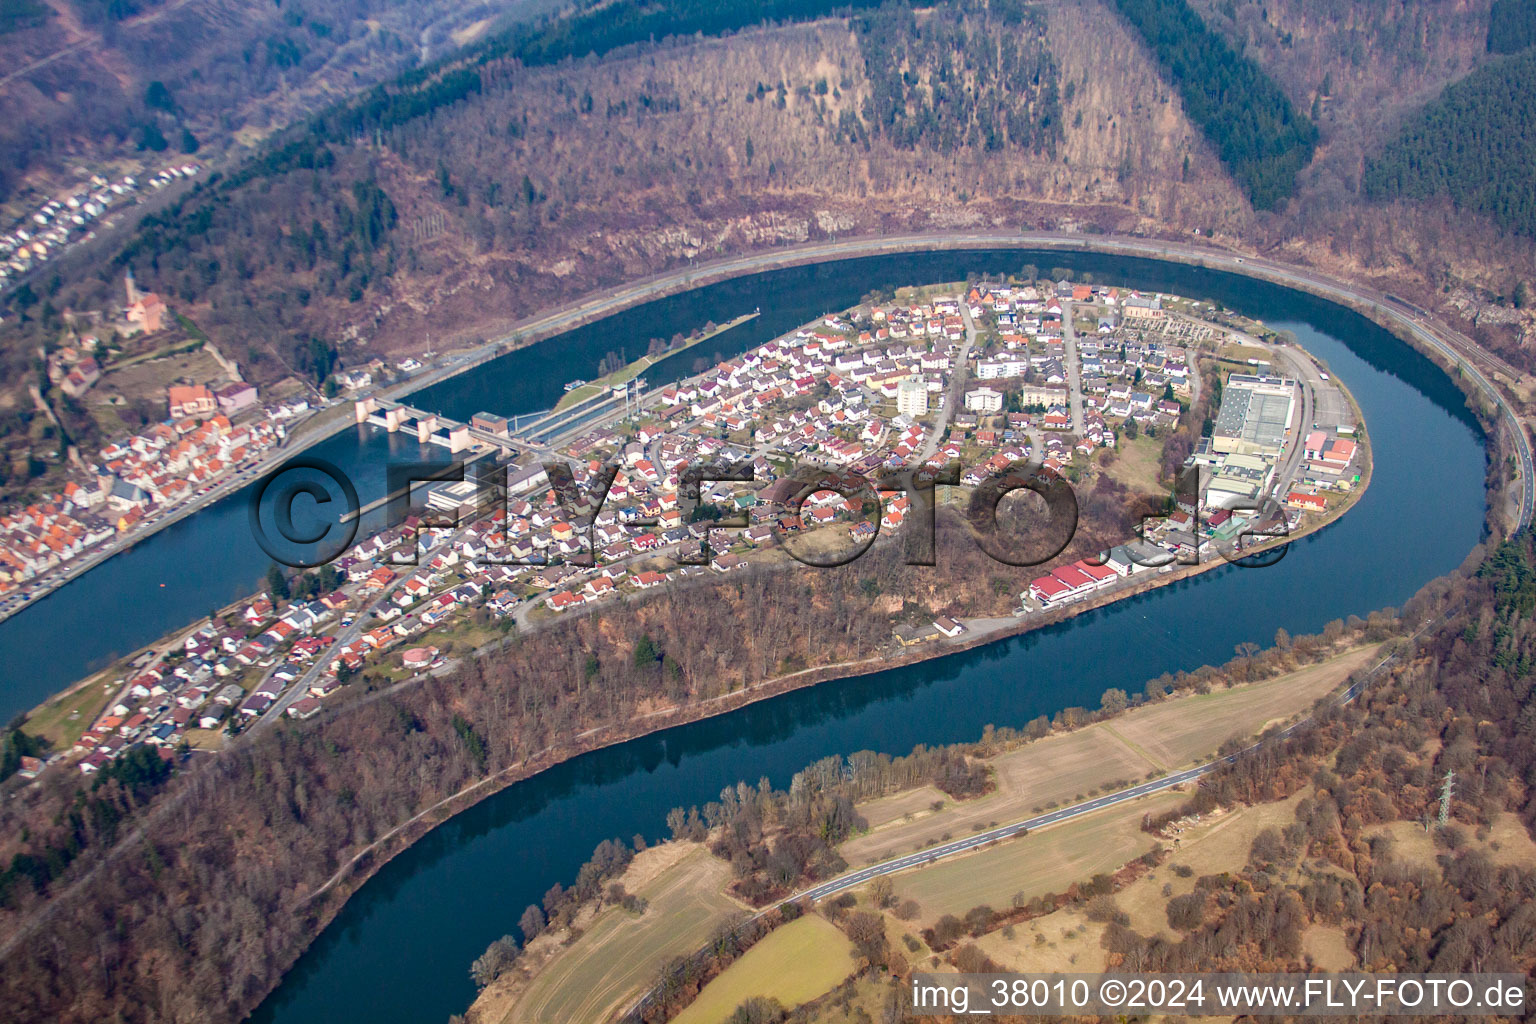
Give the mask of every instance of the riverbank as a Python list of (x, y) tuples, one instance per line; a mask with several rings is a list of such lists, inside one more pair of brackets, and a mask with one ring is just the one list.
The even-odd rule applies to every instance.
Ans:
[[(980, 757), (996, 784), (987, 794), (957, 800), (929, 785), (899, 790), (855, 805), (867, 826), (838, 847), (852, 875), (905, 853), (935, 850), (954, 836), (976, 835), (1011, 820), (1071, 806), (1137, 781), (1168, 775), (1215, 755), (1225, 742), (1250, 739), (1267, 728), (1292, 722), (1378, 656), (1380, 644), (1344, 642), (1316, 652), (1314, 662), (1256, 682), (1229, 681), (1205, 694), (1181, 694), (1029, 740)], [(526, 965), (481, 991), (466, 1018), (476, 1024), (560, 1024), (538, 1008), (557, 1008), (590, 996), (563, 991), (599, 974), (598, 964), (616, 962), (613, 948), (629, 932), (692, 936), (693, 942), (669, 941), (667, 949), (696, 950), (710, 929), (693, 927), (681, 912), (716, 894), (729, 902), (731, 877), (723, 861), (672, 858), (671, 901), (645, 910), (637, 921), (609, 928), (600, 919), (624, 916), (621, 908), (601, 908), (578, 918), (579, 931), (547, 935), (529, 947)], [(929, 883), (926, 859), (894, 875), (903, 896), (924, 875), (920, 924), (930, 924), (944, 913), (963, 914), (978, 901), (1004, 907), (1022, 883), (992, 871), (987, 879), (960, 883), (968, 865), (946, 859), (940, 884)], [(1122, 863), (1107, 863), (1121, 852), (1114, 846), (1097, 852), (1081, 848), (1031, 873), (1029, 898), (1086, 879), (1094, 870), (1115, 871)], [(604, 990), (602, 1011), (579, 1019), (608, 1020), (651, 983), (668, 956), (632, 948), (623, 963), (639, 955), (650, 969), (625, 971), (637, 984), (624, 991)], [(1117, 805), (1136, 836), (1141, 804)], [(621, 879), (629, 890), (641, 892), (640, 877)], [(968, 889), (979, 881), (991, 890), (978, 897)], [(692, 892), (693, 901), (682, 901), (679, 890)], [(916, 930), (916, 923), (897, 922), (894, 926)], [(1095, 861), (1088, 870), (1079, 870), (1090, 855)]]
[[(1034, 628), (1050, 625), (1087, 610), (1103, 607), (1122, 598), (1138, 595), (1165, 583), (1181, 580), (1220, 563), (1212, 557), (1202, 565), (1175, 567), (1166, 572), (1116, 580), (1107, 588), (1094, 593), (1090, 599), (1045, 612), (1035, 608), (1014, 617), (971, 619), (967, 621), (968, 632), (956, 638), (947, 638), (920, 651), (902, 651), (899, 658), (878, 654), (862, 663), (843, 663), (822, 667), (823, 674), (818, 681), (860, 674), (861, 665), (906, 664), (970, 648), (997, 638), (1016, 635)], [(761, 690), (766, 697), (796, 688), (801, 677), (818, 670), (813, 668), (753, 684), (748, 691)], [(648, 712), (641, 717), (659, 719), (661, 728), (740, 707), (738, 700), (692, 718), (677, 716), (675, 707)], [(1366, 489), (1361, 485), (1344, 503), (1343, 508), (1333, 508), (1319, 520), (1308, 520), (1309, 524), (1298, 536), (1319, 528), (1342, 514)], [(179, 643), (187, 634), (185, 627), (152, 645), (149, 650), (164, 649), (169, 642)], [(1362, 449), (1362, 475), (1368, 480), (1370, 461), (1368, 449)], [(58, 701), (53, 697), (32, 713), (39, 716)], [(431, 812), (431, 807), (400, 827), (404, 828), (415, 824)], [(1253, 549), (1256, 553), (1279, 545), (1280, 540), (1272, 540), (1263, 548)], [(732, 321), (725, 330), (757, 314), (750, 314)], [(1299, 349), (1297, 359), (1312, 361), (1312, 357)], [(1353, 399), (1349, 398), (1358, 422), (1362, 419)], [(1297, 423), (1296, 435), (1298, 439), (1306, 424)], [(463, 792), (447, 799), (453, 801), (470, 794)], [(617, 736), (605, 742), (620, 742), (628, 736)], [(302, 683), (294, 692), (303, 692)], [(357, 857), (362, 858), (369, 851), (363, 851)]]
[[(1536, 461), (1523, 420), (1503, 391), (1489, 377), (1503, 378), (1512, 386), (1524, 380), (1518, 372), (1442, 321), (1368, 286), (1335, 280), (1307, 268), (1183, 241), (1041, 232), (965, 232), (871, 237), (812, 243), (718, 261), (695, 268), (662, 272), (621, 287), (574, 300), (552, 311), (515, 322), (500, 337), (442, 359), (413, 379), (369, 394), (396, 399), (457, 376), (508, 353), (648, 301), (758, 272), (867, 256), (934, 251), (1004, 249), (1080, 252), (1139, 257), (1210, 269), (1266, 281), (1339, 303), (1371, 319), (1444, 368), (1465, 375), (1473, 389), (1491, 401), (1502, 432), (1513, 445), (1520, 469), (1515, 507), (1501, 516), (1508, 531), (1530, 523), (1536, 508)], [(345, 430), (353, 421), (343, 418), (305, 440), (306, 448)], [(73, 571), (71, 581), (120, 552), (116, 549)], [(41, 602), (41, 595), (0, 616), (0, 621)], [(209, 505), (212, 494), (178, 514), (177, 519)]]
[[(1106, 615), (1091, 627), (1054, 630), (1040, 642), (1009, 645), (999, 656), (971, 657), (959, 671), (902, 672), (901, 665), (964, 649), (998, 637), (967, 637), (964, 645), (827, 666), (754, 687), (667, 718), (585, 733), (558, 754), (541, 750), (539, 764), (523, 765), (471, 794), (457, 794), (463, 806), (564, 757), (771, 697), (773, 689), (821, 691), (807, 685), (822, 677), (861, 675), (880, 682), (861, 687), (829, 684), (827, 698), (787, 698), (777, 708), (733, 718), (728, 728), (672, 730), (667, 737), (551, 774), (552, 782), (468, 815), (362, 898), (332, 932), (349, 937), (319, 943), (310, 965), (272, 999), (258, 1020), (321, 1020), (341, 999), (349, 1005), (387, 988), (391, 1007), (402, 999), (441, 1015), (462, 1006), (407, 996), (401, 975), (459, 979), (464, 965), (505, 929), (506, 908), (535, 902), (551, 881), (569, 881), (574, 867), (598, 839), (648, 827), (679, 802), (680, 773), (689, 777), (686, 799), (709, 799), (724, 780), (790, 771), (828, 753), (875, 746), (903, 752), (916, 742), (956, 742), (980, 734), (981, 715), (1021, 722), (1035, 713), (1029, 690), (1061, 695), (1047, 698), (1045, 711), (1074, 703), (1092, 705), (1105, 686), (1138, 686), (1161, 671), (1229, 657), (1234, 641), (1267, 640), (1276, 626), (1320, 628), (1325, 620), (1401, 602), (1432, 576), (1455, 567), (1442, 557), (1421, 577), (1417, 572), (1391, 574), (1398, 586), (1342, 586), (1320, 591), (1317, 583), (1342, 571), (1353, 582), (1384, 578), (1357, 569), (1380, 558), (1354, 558), (1374, 547), (1359, 535), (1390, 526), (1400, 537), (1428, 539), (1416, 515), (1405, 516), (1405, 479), (1421, 479), (1422, 460), (1448, 431), (1438, 418), (1425, 417), (1433, 402), (1454, 411), (1462, 406), (1455, 392), (1412, 393), (1428, 379), (1398, 365), (1362, 370), (1341, 345), (1322, 349), (1337, 373), (1371, 378), (1368, 412), (1382, 412), (1381, 439), (1405, 439), (1389, 461), (1388, 491), (1357, 530), (1347, 515), (1340, 524), (1351, 539), (1344, 550), (1324, 532), (1308, 554), (1270, 571), (1270, 585), (1246, 573), (1208, 574), (1199, 600), (1158, 600), (1144, 608)], [(389, 913), (391, 933), (429, 891), (455, 908), (447, 919), (479, 942), (446, 965), (439, 945), (429, 968), (413, 953), (410, 963), (393, 963), (387, 983), (375, 965), (385, 942), (380, 934), (360, 963), (355, 937), (378, 932), (380, 913)], [(504, 873), (474, 886), (473, 906), (440, 889), (488, 856), (532, 874), (526, 884), (508, 882)], [(1477, 464), (1474, 472), (1458, 472), (1454, 491), (1471, 499), (1479, 522), (1484, 504), (1480, 452), (1458, 447), (1453, 468)], [(1433, 531), (1460, 553), (1476, 543), (1475, 532), (1457, 529), (1453, 541), (1443, 528), (1466, 520), (1437, 509)], [(341, 894), (355, 892), (362, 871), (334, 882), (323, 913), (328, 920)], [(370, 875), (411, 838), (395, 837), (391, 849), (367, 852)], [(1093, 682), (1073, 687), (1071, 667), (1093, 667)], [(999, 633), (1049, 624), (1045, 618), (999, 627)], [(1405, 447), (1412, 447), (1419, 470), (1404, 471)], [(1086, 602), (1059, 615), (1064, 620), (1094, 609)], [(498, 915), (477, 909), (494, 897)], [(417, 822), (411, 834), (425, 835), (431, 823)], [(434, 820), (446, 819), (451, 808), (435, 807)], [(1417, 357), (1412, 360), (1438, 380), (1438, 373)], [(1415, 432), (1414, 426), (1434, 424), (1436, 433)]]
[[(1125, 585), (1055, 609), (1021, 616), (966, 619), (967, 632), (923, 645), (882, 650), (863, 658), (809, 668), (769, 678), (722, 696), (644, 713), (622, 723), (586, 729), (565, 742), (547, 747), (520, 763), (470, 785), (420, 811), (357, 852), (321, 886), (297, 900), (294, 911), (311, 912), (315, 901), (324, 898), (321, 928), (340, 909), (340, 905), (377, 870), (438, 825), (508, 787), (584, 754), (720, 715), (800, 689), (873, 671), (908, 666), (957, 654), (1068, 621), (1089, 612), (1187, 580), (1228, 563), (1219, 557), (1196, 564), (1126, 578)], [(1292, 535), (1264, 541), (1245, 550), (1245, 557), (1258, 558), (1338, 521), (1364, 494), (1369, 481), (1368, 467), (1348, 503)], [(408, 680), (391, 689), (412, 685)]]
[(560, 412), (597, 395), (607, 388), (629, 382), (660, 361), (677, 355), (756, 318), (760, 313), (754, 312), (739, 316), (725, 324), (713, 328), (685, 341), (682, 345), (668, 349), (654, 356), (644, 356), (594, 381), (583, 384), (567, 392), (554, 407), (554, 412)]
[[(297, 424), (287, 439), (289, 446), (285, 451), (290, 456), (332, 435), (353, 422), (350, 406), (345, 403), (331, 405)], [(736, 315), (717, 328), (710, 322), (710, 330), (695, 338), (686, 346), (656, 359), (658, 363), (673, 360), (664, 367), (668, 381), (674, 378), (681, 364), (675, 357), (685, 352), (688, 347), (721, 335), (761, 316), (759, 311)], [(410, 382), (403, 382), (385, 389), (384, 394), (400, 393), (409, 387), (422, 388), (433, 382), (462, 372), (474, 364), (455, 358), (451, 367), (438, 368)], [(939, 291), (949, 294), (967, 287), (963, 281), (942, 285), (930, 284), (904, 289), (908, 295), (924, 295)], [(641, 365), (653, 365), (649, 357), (604, 378), (609, 381), (635, 373)], [(820, 323), (823, 312), (800, 325), (797, 330), (804, 332)], [(935, 441), (944, 433), (944, 421), (941, 416), (932, 428)], [(240, 683), (249, 689), (249, 684), (239, 677), (237, 668), (235, 678), (231, 679), (225, 672), (220, 673), (226, 681)], [(281, 715), (284, 705), (281, 700), (271, 715)], [(761, 412), (769, 417), (776, 411), (771, 407)], [(1030, 437), (1038, 444), (1040, 435), (1035, 431)], [(294, 693), (302, 693), (304, 685), (293, 688)], [(526, 625), (521, 613), (518, 620), (520, 625)], [(182, 628), (179, 624), (173, 633), (180, 633)], [(382, 502), (374, 502), (364, 508), (370, 508)], [(1154, 487), (1150, 493), (1155, 493), (1162, 488)], [(161, 576), (161, 588), (167, 577)], [(925, 450), (931, 452), (934, 442)], [(916, 279), (927, 281), (929, 277), (921, 277)]]
[[(719, 697), (644, 713), (622, 723), (586, 729), (563, 743), (552, 745), (514, 766), (469, 785), (422, 810), (358, 851), (318, 888), (297, 898), (294, 912), (308, 915), (317, 932), (329, 924), (351, 896), (383, 867), (439, 825), (501, 791), (584, 754), (727, 713), (781, 695), (835, 680), (924, 662), (961, 653), (1028, 632), (1060, 624), (1128, 598), (1140, 596), (1173, 583), (1184, 582), (1225, 563), (1219, 557), (1205, 563), (1132, 577), (1122, 589), (1101, 593), (1066, 607), (1020, 617), (967, 620), (971, 629), (957, 637), (921, 647), (877, 651), (870, 656), (779, 675)], [(1251, 550), (1256, 555), (1300, 539), (1338, 521), (1367, 492), (1370, 460), (1363, 478), (1346, 505), (1286, 538), (1273, 538)]]
[[(861, 674), (864, 670), (909, 665), (954, 654), (1059, 623), (1173, 583), (1182, 582), (1227, 563), (1225, 558), (1213, 557), (1199, 564), (1171, 566), (1159, 571), (1127, 577), (1106, 590), (1059, 608), (1009, 617), (965, 618), (966, 632), (924, 645), (877, 652), (869, 657), (809, 668), (767, 679), (734, 692), (686, 705), (647, 712), (621, 725), (591, 728), (577, 734), (569, 745), (548, 747), (524, 762), (467, 787), (435, 803), (394, 828), (357, 853), (318, 889), (299, 900), (302, 907), (333, 890), (358, 868), (376, 869), (434, 826), (504, 788), (581, 754), (717, 715), (808, 686)], [(1348, 494), (1346, 502), (1286, 537), (1264, 540), (1244, 550), (1245, 559), (1262, 560), (1264, 556), (1333, 523), (1353, 508), (1368, 489), (1374, 460), (1368, 443), (1361, 443), (1361, 482)], [(1340, 380), (1334, 384), (1344, 392), (1360, 423), (1364, 425), (1359, 406)], [(1296, 443), (1304, 426), (1298, 423)]]
[(111, 541), (107, 546), (66, 564), (62, 569), (48, 575), (23, 602), (8, 604), (0, 610), (0, 623), (30, 608), (64, 586), (118, 555), (126, 552), (186, 518), (234, 494), (279, 465), (332, 436), (352, 420), (318, 431), (307, 431), (299, 436), (301, 428), (330, 411), (325, 410), (295, 424), (284, 443), (266, 453), (259, 463), (218, 483), (206, 494), (196, 498), (148, 524), (134, 529), (129, 536)]
[[(707, 729), (691, 727), (565, 771), (446, 830), (346, 913), (336, 939), (323, 939), (258, 1020), (322, 1020), (338, 999), (387, 1020), (440, 1019), (455, 1008), (465, 965), (491, 936), (479, 908), (525, 905), (554, 880), (563, 880), (598, 839), (654, 825), (672, 804), (709, 799), (719, 773), (734, 778), (792, 770), (821, 755), (875, 745), (892, 751), (979, 735), (982, 717), (1018, 721), (1071, 704), (1093, 705), (1105, 686), (1134, 686), (1163, 671), (1228, 657), (1235, 641), (1265, 640), (1276, 626), (1317, 628), (1331, 618), (1403, 602), (1422, 582), (1455, 566), (1443, 556), (1448, 545), (1459, 555), (1475, 544), (1484, 505), (1481, 443), (1456, 394), (1429, 365), (1362, 323), (1348, 328), (1388, 360), (1368, 370), (1335, 338), (1323, 350), (1338, 371), (1370, 378), (1368, 411), (1383, 416), (1377, 432), (1388, 454), (1387, 491), (1358, 529), (1343, 521), (1347, 545), (1322, 538), (1253, 587), (1250, 573), (1210, 574), (1198, 597), (1151, 601), (1144, 607), (1098, 616), (1092, 626), (1055, 630), (1039, 641), (1013, 645), (945, 670), (881, 674), (868, 684), (827, 686), (825, 697), (791, 699)], [(1427, 533), (1412, 500), (1426, 457), (1447, 468), (1444, 493)], [(1406, 566), (1394, 555), (1388, 573), (1382, 557), (1365, 557), (1383, 529), (1421, 557)], [(410, 948), (404, 960), (378, 930), (400, 936), (403, 912), (425, 916), (408, 924), (412, 934), (435, 936), (429, 949)], [(492, 852), (498, 873), (457, 887), (443, 873), (475, 870)], [(1326, 325), (1329, 312), (1297, 299), (1308, 321)], [(292, 963), (303, 940), (295, 936), (294, 951), (272, 962), (263, 975)], [(1062, 668), (1090, 665), (1092, 680), (1083, 682)], [(418, 999), (429, 979), (442, 979), (437, 997)], [(1276, 317), (1290, 307), (1264, 299)], [(430, 910), (417, 898), (428, 885)], [(1410, 449), (1417, 469), (1402, 466)], [(833, 674), (871, 671), (869, 664)], [(441, 1008), (444, 988), (454, 1006)], [(276, 983), (263, 976), (262, 992)], [(1328, 578), (1340, 586), (1318, 588)]]

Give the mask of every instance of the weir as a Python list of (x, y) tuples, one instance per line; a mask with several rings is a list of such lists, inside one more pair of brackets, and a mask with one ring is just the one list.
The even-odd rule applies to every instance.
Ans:
[(384, 398), (371, 397), (356, 401), (355, 414), (358, 424), (368, 423), (382, 427), (392, 433), (402, 431), (414, 435), (420, 444), (438, 444), (456, 453), (472, 448), (477, 442), (494, 446), (510, 454), (516, 451), (508, 438), (499, 434)]

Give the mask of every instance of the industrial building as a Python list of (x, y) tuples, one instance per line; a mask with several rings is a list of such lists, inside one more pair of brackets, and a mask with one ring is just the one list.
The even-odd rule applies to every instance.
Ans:
[(1205, 506), (1218, 509), (1253, 508), (1272, 480), (1275, 464), (1271, 459), (1238, 452), (1223, 455), (1213, 468), (1205, 494)]
[(1277, 457), (1284, 447), (1295, 417), (1297, 391), (1295, 381), (1289, 378), (1233, 373), (1228, 378), (1212, 434), (1212, 447), (1215, 452)]

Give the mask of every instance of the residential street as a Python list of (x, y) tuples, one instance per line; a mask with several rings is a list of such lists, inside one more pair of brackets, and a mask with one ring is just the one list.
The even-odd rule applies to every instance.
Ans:
[(943, 407), (935, 416), (932, 430), (928, 434), (916, 460), (919, 465), (928, 461), (936, 452), (946, 435), (949, 423), (958, 404), (962, 401), (968, 376), (970, 353), (977, 340), (977, 329), (969, 311), (969, 304), (963, 300), (960, 304), (961, 315), (965, 325), (965, 336), (954, 364), (951, 368), (951, 381), (945, 396)]
[(1320, 383), (1316, 366), (1304, 353), (1297, 352), (1288, 346), (1275, 346), (1270, 349), (1278, 355), (1298, 382), (1301, 399), (1301, 406), (1294, 436), (1289, 439), (1289, 451), (1277, 474), (1277, 482), (1273, 492), (1277, 501), (1283, 503), (1283, 492), (1288, 491), (1290, 483), (1296, 479), (1304, 458), (1306, 434), (1313, 429), (1316, 404), (1315, 387)]
[(1061, 299), (1062, 313), (1061, 317), (1064, 348), (1068, 378), (1072, 433), (1081, 436), (1084, 431), (1084, 407), (1081, 377), (1081, 365), (1077, 348), (1071, 299)]
[[(385, 587), (368, 603), (355, 611), (353, 622), (336, 634), (334, 642), (318, 655), (303, 674), (287, 686), (278, 696), (272, 705), (249, 726), (242, 735), (256, 735), (281, 719), (292, 704), (307, 694), (311, 686), (330, 662), (334, 651), (353, 641), (377, 624), (372, 617), (372, 612), (386, 603), (397, 588), (412, 576), (410, 572), (402, 572), (390, 584)], [(428, 560), (433, 553), (457, 540), (465, 531), (461, 530), (420, 552), (418, 561)], [(271, 673), (286, 662), (280, 659), (263, 678), (264, 682), (271, 677)]]

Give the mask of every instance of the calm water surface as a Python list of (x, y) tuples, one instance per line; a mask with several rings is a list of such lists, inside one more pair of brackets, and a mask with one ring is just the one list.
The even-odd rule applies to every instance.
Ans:
[[(766, 775), (778, 785), (817, 758), (869, 748), (899, 755), (915, 745), (974, 740), (988, 723), (1016, 725), (1070, 705), (1093, 706), (1110, 686), (1134, 692), (1159, 673), (1228, 659), (1241, 641), (1270, 642), (1277, 628), (1312, 633), (1332, 619), (1401, 603), (1426, 581), (1457, 566), (1482, 535), (1484, 450), (1459, 393), (1433, 365), (1363, 318), (1318, 299), (1226, 274), (1148, 260), (1008, 250), (866, 258), (767, 273), (653, 302), (506, 357), (416, 394), (411, 403), (461, 420), (482, 409), (510, 415), (552, 406), (565, 380), (591, 376), (606, 353), (643, 354), (647, 341), (761, 308), (762, 317), (648, 370), (652, 384), (693, 373), (700, 360), (732, 355), (828, 311), (845, 308), (876, 287), (960, 279), (972, 272), (1010, 273), (1023, 266), (1066, 267), (1104, 282), (1214, 299), (1293, 333), (1352, 389), (1363, 411), (1376, 458), (1372, 485), (1354, 510), (1336, 525), (1293, 544), (1286, 559), (1262, 570), (1225, 567), (1053, 627), (934, 661), (826, 684), (581, 757), (506, 790), (446, 823), (384, 868), (357, 894), (255, 1015), (262, 1024), (442, 1022), (474, 998), (467, 965), (554, 882), (568, 883), (599, 840), (638, 834), (659, 840), (669, 808), (715, 799), (724, 786)], [(196, 514), (83, 577), (0, 626), (1, 703), (7, 715), (24, 710), (97, 666), (256, 588), (269, 560), (250, 539), (245, 493)], [(386, 462), (440, 458), (443, 452), (370, 427), (339, 433), (310, 452), (351, 474), (365, 502), (382, 493)]]
[[(1356, 508), (1337, 525), (1296, 543), (1282, 562), (1263, 569), (1222, 568), (1041, 631), (933, 661), (822, 685), (584, 756), (511, 788), (456, 817), (389, 864), (358, 893), (255, 1016), (263, 1024), (319, 1024), (345, 1018), (387, 1022), (443, 1021), (474, 998), (467, 965), (555, 881), (566, 885), (600, 839), (634, 835), (662, 839), (667, 809), (714, 799), (724, 786), (766, 775), (778, 785), (813, 759), (867, 748), (900, 754), (915, 746), (975, 739), (987, 723), (1018, 725), (1069, 705), (1094, 705), (1109, 686), (1134, 691), (1161, 672), (1227, 659), (1241, 641), (1270, 642), (1279, 626), (1295, 633), (1315, 632), (1332, 619), (1401, 603), (1426, 581), (1455, 567), (1482, 536), (1484, 455), (1479, 435), (1457, 391), (1433, 366), (1363, 318), (1315, 299), (1220, 274), (1146, 261), (1009, 252), (850, 261), (747, 279), (630, 314), (645, 324), (654, 313), (684, 327), (762, 305), (752, 344), (887, 283), (953, 280), (972, 270), (1008, 271), (1025, 263), (1093, 272), (1098, 280), (1214, 298), (1293, 333), (1349, 385), (1361, 405), (1376, 452), (1373, 483)], [(464, 415), (517, 388), (526, 375), (506, 361), (471, 382), (450, 382), (430, 393), (449, 414)], [(540, 366), (561, 381), (575, 375), (568, 360), (551, 358)], [(604, 343), (578, 331), (582, 351), (602, 351)], [(590, 329), (621, 338), (627, 329), (599, 323)]]

